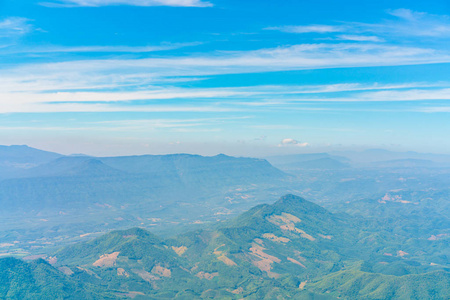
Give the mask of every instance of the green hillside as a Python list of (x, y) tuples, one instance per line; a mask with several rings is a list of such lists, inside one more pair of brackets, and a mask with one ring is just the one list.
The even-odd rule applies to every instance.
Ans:
[(370, 273), (354, 270), (347, 270), (334, 273), (323, 278), (311, 284), (311, 290), (321, 293), (326, 293), (344, 299), (436, 299), (447, 299), (450, 295), (450, 272), (438, 271), (423, 274), (419, 274), (399, 276), (386, 275), (374, 273)]
[[(67, 285), (66, 290), (77, 292), (79, 287), (84, 287), (86, 294), (95, 286), (95, 291), (106, 297), (145, 299), (265, 299), (372, 299), (445, 299), (449, 292), (449, 273), (446, 264), (429, 263), (427, 257), (436, 258), (433, 251), (443, 251), (432, 242), (427, 240), (419, 242), (393, 234), (379, 227), (371, 229), (370, 224), (344, 214), (334, 214), (318, 205), (293, 195), (286, 195), (271, 205), (259, 205), (235, 218), (201, 230), (193, 231), (168, 239), (162, 239), (146, 230), (138, 228), (111, 232), (92, 240), (63, 248), (47, 258), (49, 263), (41, 261), (29, 263), (19, 261), (24, 271), (17, 272), (32, 282), (34, 273), (27, 271), (39, 262), (49, 271), (40, 277), (53, 276), (54, 284), (46, 285), (39, 281), (33, 281), (37, 288), (47, 287), (41, 293), (61, 293), (61, 286)], [(420, 247), (422, 252), (405, 252), (405, 245)], [(14, 293), (17, 287), (13, 285), (6, 288), (4, 293)]]
[(0, 259), (0, 299), (15, 299), (19, 300), (28, 299), (106, 299), (116, 299), (115, 295), (108, 292), (100, 287), (67, 276), (59, 270), (53, 267), (47, 262), (41, 259), (28, 263), (11, 257)]

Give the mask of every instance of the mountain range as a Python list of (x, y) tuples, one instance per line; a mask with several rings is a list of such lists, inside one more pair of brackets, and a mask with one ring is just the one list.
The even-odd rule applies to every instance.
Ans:
[[(334, 214), (319, 206), (302, 198), (292, 195), (285, 195), (273, 204), (259, 205), (233, 219), (203, 229), (185, 233), (171, 238), (163, 239), (142, 228), (114, 231), (89, 241), (65, 247), (42, 259), (28, 263), (12, 258), (0, 259), (0, 277), (3, 288), (0, 292), (0, 297), (7, 295), (20, 295), (21, 284), (5, 284), (5, 280), (18, 283), (22, 277), (31, 287), (36, 286), (34, 295), (57, 295), (62, 299), (75, 299), (80, 295), (89, 299), (118, 299), (123, 298), (146, 299), (234, 299), (239, 298), (254, 299), (443, 299), (450, 294), (450, 270), (448, 266), (433, 264), (425, 254), (404, 252), (406, 240), (380, 227), (371, 227), (348, 215)], [(433, 241), (421, 242), (422, 251), (432, 251)], [(73, 290), (74, 294), (67, 294), (67, 290)]]

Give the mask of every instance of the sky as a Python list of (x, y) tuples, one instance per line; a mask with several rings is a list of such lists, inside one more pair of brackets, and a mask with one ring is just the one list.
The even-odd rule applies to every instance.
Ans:
[(186, 153), (213, 155), (220, 153), (239, 156), (256, 156), (380, 148), (396, 151), (412, 151), (450, 154), (450, 4), (447, 0), (417, 1), (251, 0), (0, 0), (0, 145), (21, 144), (66, 154), (112, 155)]

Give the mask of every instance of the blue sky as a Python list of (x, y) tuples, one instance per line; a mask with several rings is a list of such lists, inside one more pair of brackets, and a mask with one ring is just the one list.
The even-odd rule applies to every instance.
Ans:
[(450, 4), (446, 1), (322, 1), (153, 0), (0, 0), (0, 144), (23, 144), (64, 153), (84, 153), (96, 155), (111, 155), (184, 152), (211, 155), (219, 153), (252, 156), (351, 149), (384, 148), (399, 151), (410, 150), (424, 152), (450, 153)]

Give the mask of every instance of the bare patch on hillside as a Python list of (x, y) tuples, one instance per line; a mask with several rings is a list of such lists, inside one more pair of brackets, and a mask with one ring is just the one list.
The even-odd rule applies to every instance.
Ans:
[(55, 256), (51, 257), (46, 258), (47, 262), (52, 265), (56, 264), (57, 262), (57, 257)]
[(232, 293), (237, 295), (242, 293), (244, 291), (242, 287), (240, 287), (234, 290), (227, 289), (229, 290), (226, 290)]
[(221, 256), (217, 257), (218, 259), (219, 260), (226, 264), (226, 265), (231, 266), (236, 266), (237, 264), (232, 260), (223, 254)]
[(315, 238), (308, 234), (304, 231), (291, 225), (283, 225), (279, 227), (283, 230), (289, 231), (297, 233), (299, 233), (301, 237), (305, 238), (311, 241), (315, 241)]
[(428, 238), (428, 240), (433, 241), (442, 239), (447, 237), (450, 236), (450, 234), (440, 234), (436, 235), (430, 235), (432, 236)]
[(299, 289), (303, 290), (307, 283), (307, 281), (304, 281), (300, 283), (299, 288)]
[(278, 226), (289, 224), (301, 223), (301, 220), (295, 216), (294, 215), (283, 212), (282, 213), (281, 215), (273, 215), (268, 218), (269, 222), (270, 222)]
[(205, 272), (201, 271), (202, 272), (198, 272), (195, 276), (201, 279), (205, 279), (210, 280), (217, 276), (219, 276), (219, 273), (218, 272), (210, 273)]
[(278, 242), (286, 243), (290, 241), (290, 239), (283, 237), (279, 237), (271, 233), (265, 233), (264, 235), (263, 233), (263, 238), (265, 238), (273, 241)]
[(331, 240), (332, 238), (332, 236), (330, 235), (326, 235), (318, 234), (319, 236), (325, 239), (327, 239)]
[(164, 277), (171, 277), (171, 270), (163, 267), (161, 266), (155, 266), (152, 270), (151, 272), (161, 276)]
[(152, 274), (144, 270), (136, 269), (132, 269), (132, 272), (136, 274), (144, 280), (151, 283), (156, 280), (160, 280), (160, 278), (159, 277)]
[(146, 295), (142, 292), (132, 291), (127, 293), (124, 295), (133, 299), (137, 296), (139, 295), (144, 296)]
[(268, 276), (272, 278), (277, 278), (281, 275), (271, 271), (273, 262), (279, 263), (282, 261), (278, 258), (274, 256), (268, 254), (263, 251), (267, 250), (261, 246), (257, 244), (253, 244), (251, 248), (249, 249), (251, 253), (250, 254), (259, 259), (257, 260), (253, 260), (252, 263), (261, 270), (267, 273)]
[(219, 251), (218, 249), (226, 245), (224, 244), (223, 244), (216, 248), (215, 248), (213, 253), (217, 256), (217, 259), (221, 261), (227, 265), (230, 266), (236, 266), (237, 264), (232, 260), (225, 255), (227, 254), (222, 251)]
[(184, 254), (187, 249), (187, 247), (186, 246), (182, 246), (178, 247), (172, 246), (172, 248), (177, 254), (178, 255), (180, 256)]
[(57, 269), (66, 275), (70, 276), (75, 273), (68, 267), (66, 266), (62, 266), (64, 267), (60, 267)]
[(268, 221), (277, 226), (281, 229), (287, 231), (295, 232), (300, 234), (301, 236), (302, 237), (307, 239), (313, 241), (316, 239), (304, 231), (300, 229), (295, 227), (295, 224), (301, 222), (301, 220), (295, 216), (284, 212), (280, 215), (273, 215), (267, 218)]
[(99, 257), (101, 258), (99, 259), (93, 263), (93, 266), (102, 267), (113, 267), (115, 264), (118, 256), (120, 252), (116, 252), (109, 254), (105, 254)]
[(402, 257), (407, 255), (410, 254), (404, 251), (400, 250), (399, 250), (397, 253), (398, 256)]
[(122, 276), (129, 277), (130, 276), (128, 272), (127, 272), (122, 268), (118, 268), (117, 270), (117, 274), (118, 276)]
[(286, 258), (291, 262), (300, 266), (304, 268), (305, 268), (307, 267), (298, 261), (292, 258), (288, 257)]

